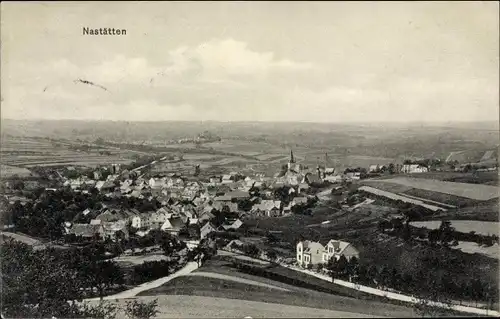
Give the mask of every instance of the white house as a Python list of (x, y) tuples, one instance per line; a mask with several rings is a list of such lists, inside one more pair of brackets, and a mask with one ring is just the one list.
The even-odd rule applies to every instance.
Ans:
[(424, 166), (417, 164), (404, 164), (402, 167), (401, 172), (406, 173), (421, 173), (428, 172), (428, 168)]
[(306, 241), (302, 241), (298, 242), (297, 247), (297, 254), (296, 258), (299, 265), (306, 267), (310, 264), (315, 265), (323, 262), (323, 254), (325, 250), (323, 245), (318, 242), (310, 241)]
[(154, 188), (161, 188), (165, 186), (166, 186), (166, 184), (165, 179), (151, 178), (150, 178), (148, 182), (149, 187)]
[(349, 243), (331, 239), (324, 247), (320, 242), (306, 241), (302, 241), (297, 244), (297, 263), (306, 268), (309, 264), (314, 265), (322, 263), (326, 263), (333, 257), (338, 260), (341, 256), (345, 256), (348, 261), (353, 257), (359, 258), (359, 251)]
[(202, 239), (206, 237), (209, 233), (216, 231), (216, 227), (209, 222), (205, 222), (207, 223), (202, 227), (201, 226), (200, 233), (200, 238)]
[(359, 258), (359, 251), (351, 244), (347, 242), (331, 239), (325, 247), (325, 250), (322, 257), (322, 262), (325, 263), (333, 257), (334, 257), (338, 260), (342, 255), (346, 257), (347, 260), (349, 260), (353, 257)]

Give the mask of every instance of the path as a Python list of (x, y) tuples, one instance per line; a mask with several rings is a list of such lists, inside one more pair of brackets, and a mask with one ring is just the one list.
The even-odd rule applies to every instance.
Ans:
[[(130, 298), (134, 297), (141, 292), (155, 288), (156, 288), (164, 284), (177, 277), (182, 276), (188, 275), (199, 267), (196, 262), (188, 262), (185, 266), (176, 272), (166, 277), (163, 277), (153, 281), (145, 283), (126, 291), (121, 292), (114, 295), (107, 296), (102, 299), (106, 300), (121, 299)], [(95, 301), (100, 299), (98, 298), (92, 298), (90, 299), (86, 299), (86, 301)]]
[(256, 281), (246, 279), (239, 277), (232, 276), (223, 274), (208, 272), (195, 272), (187, 275), (188, 276), (198, 276), (212, 278), (219, 279), (236, 282), (245, 284), (250, 285), (263, 287), (272, 289), (276, 289), (282, 291), (289, 291), (291, 290), (267, 284)]
[(263, 265), (267, 265), (271, 264), (267, 261), (250, 257), (245, 255), (240, 254), (225, 250), (219, 249), (218, 248), (217, 254), (221, 256), (230, 256), (234, 258), (246, 261), (248, 261), (261, 264)]

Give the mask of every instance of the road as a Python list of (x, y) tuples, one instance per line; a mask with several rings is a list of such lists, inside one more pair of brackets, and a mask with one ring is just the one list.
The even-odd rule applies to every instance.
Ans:
[[(164, 284), (177, 277), (187, 275), (198, 268), (198, 264), (195, 262), (188, 262), (185, 266), (173, 274), (169, 275), (170, 276), (160, 278), (156, 280), (142, 284), (129, 290), (124, 291), (113, 295), (107, 296), (103, 298), (104, 300), (125, 299), (132, 298), (141, 292), (155, 288), (156, 288)], [(90, 299), (86, 299), (86, 301), (96, 301), (100, 298), (92, 298)]]
[[(325, 318), (347, 318), (376, 317), (357, 313), (305, 307), (293, 306), (281, 304), (242, 300), (201, 296), (179, 295), (169, 295), (167, 296), (141, 296), (133, 299), (149, 302), (157, 298), (159, 312), (155, 318), (243, 318), (247, 317), (258, 318), (316, 318), (320, 317)], [(123, 313), (119, 313), (117, 317), (125, 317)], [(123, 304), (126, 300), (122, 300), (118, 303)]]

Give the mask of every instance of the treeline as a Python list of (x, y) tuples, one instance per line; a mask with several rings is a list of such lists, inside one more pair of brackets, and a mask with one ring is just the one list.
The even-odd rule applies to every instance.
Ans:
[(150, 200), (130, 197), (122, 197), (110, 199), (99, 193), (94, 189), (88, 194), (74, 192), (68, 188), (62, 188), (55, 191), (47, 191), (43, 189), (38, 189), (31, 193), (29, 198), (34, 200), (23, 205), (18, 200), (11, 205), (5, 202), (2, 215), (2, 221), (6, 224), (14, 224), (16, 230), (32, 236), (50, 239), (60, 239), (63, 235), (63, 223), (67, 221), (74, 221), (78, 223), (89, 223), (91, 218), (96, 217), (94, 213), (84, 216), (80, 213), (87, 209), (97, 211), (103, 208), (103, 203), (125, 209), (134, 208), (140, 211), (153, 211), (160, 208), (161, 204), (155, 199)]
[(443, 220), (441, 223), (439, 228), (433, 230), (423, 227), (417, 227), (409, 225), (409, 220), (405, 223), (400, 219), (394, 218), (389, 221), (385, 220), (380, 221), (378, 224), (379, 229), (387, 234), (402, 238), (408, 241), (414, 239), (427, 240), (431, 244), (440, 244), (446, 247), (458, 245), (458, 241), (476, 242), (479, 245), (483, 245), (488, 247), (499, 243), (499, 236), (494, 234), (490, 235), (485, 235), (477, 234), (473, 231), (468, 233), (459, 232), (452, 226), (450, 221)]
[[(2, 264), (1, 280), (2, 284), (2, 302), (1, 309), (2, 317), (15, 318), (116, 318), (118, 307), (104, 302), (97, 305), (81, 304), (82, 300), (96, 294), (102, 297), (107, 294), (124, 288), (124, 277), (123, 273), (116, 263), (103, 259), (102, 250), (96, 247), (85, 249), (75, 249), (63, 251), (51, 250), (35, 251), (27, 245), (12, 240), (2, 241), (0, 253)], [(158, 313), (156, 300), (150, 303), (143, 303), (134, 301), (126, 303), (125, 313), (132, 318), (152, 318)]]
[(328, 263), (316, 265), (318, 271), (327, 271), (329, 275), (335, 278), (358, 283), (364, 285), (380, 289), (391, 289), (405, 293), (411, 294), (420, 298), (447, 303), (451, 303), (452, 299), (457, 300), (463, 300), (480, 302), (486, 302), (491, 309), (494, 302), (498, 300), (498, 289), (497, 285), (481, 279), (477, 276), (464, 280), (460, 280), (444, 270), (443, 264), (449, 261), (442, 260), (435, 256), (429, 255), (424, 257), (428, 261), (426, 269), (422, 268), (415, 268), (401, 269), (397, 267), (389, 265), (379, 265), (360, 262), (354, 257), (349, 260), (342, 256), (337, 260), (333, 257)]

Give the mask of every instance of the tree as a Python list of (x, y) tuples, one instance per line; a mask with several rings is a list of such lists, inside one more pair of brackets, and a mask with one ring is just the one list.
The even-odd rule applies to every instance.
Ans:
[(81, 265), (86, 280), (88, 284), (91, 288), (97, 288), (98, 296), (102, 299), (106, 293), (107, 290), (116, 285), (124, 285), (124, 275), (122, 271), (119, 267), (116, 262), (112, 261), (102, 261), (91, 259), (90, 261)]
[(358, 279), (359, 275), (359, 264), (358, 259), (354, 256), (352, 256), (348, 262), (347, 267), (347, 274), (349, 278), (349, 282), (350, 281)]
[(159, 312), (157, 299), (150, 302), (141, 302), (137, 300), (131, 301), (126, 302), (126, 307), (125, 311), (127, 316), (131, 319), (149, 319), (155, 317)]
[(267, 258), (272, 262), (274, 262), (277, 258), (278, 257), (276, 252), (272, 250), (271, 250), (266, 253)]
[(450, 243), (449, 242), (453, 240), (453, 232), (456, 230), (451, 226), (451, 222), (446, 220), (443, 220), (439, 228), (439, 238), (442, 244), (446, 246)]
[(435, 229), (434, 230), (430, 230), (428, 233), (428, 239), (431, 244), (436, 244), (439, 238), (439, 230)]
[(260, 255), (260, 251), (258, 247), (253, 244), (243, 245), (243, 252), (247, 255), (255, 258), (259, 256)]
[(0, 256), (2, 261), (2, 270), (1, 274), (2, 284), (2, 314), (8, 317), (69, 317), (73, 311), (71, 305), (68, 301), (81, 300), (81, 285), (79, 281), (74, 279), (78, 277), (77, 271), (69, 267), (65, 259), (60, 257), (54, 249), (48, 249), (41, 251), (34, 251), (27, 245), (11, 240), (7, 240), (1, 244)]

